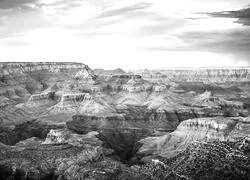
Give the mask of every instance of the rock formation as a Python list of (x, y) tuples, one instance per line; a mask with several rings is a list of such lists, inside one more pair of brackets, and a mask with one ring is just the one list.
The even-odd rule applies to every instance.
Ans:
[(197, 179), (201, 177), (205, 179), (222, 179), (226, 177), (249, 179), (249, 133), (249, 99), (250, 95), (249, 68), (235, 69), (180, 69), (131, 71), (126, 72), (121, 69), (109, 70), (96, 69), (92, 70), (86, 65), (78, 63), (33, 63), (0, 63), (0, 179), (124, 179)]
[(248, 131), (246, 130), (249, 126), (249, 122), (244, 120), (247, 118), (237, 118), (216, 117), (212, 118), (197, 118), (184, 121), (180, 124), (174, 132), (168, 133), (162, 136), (156, 137), (149, 137), (139, 141), (144, 145), (140, 148), (139, 152), (144, 154), (148, 154), (157, 155), (164, 157), (168, 157), (168, 158), (176, 156), (181, 152), (183, 152), (187, 147), (189, 145), (196, 141), (211, 140), (216, 140), (225, 141), (227, 140), (234, 141), (239, 138), (244, 138), (249, 136)]
[(199, 82), (197, 81), (208, 83), (218, 82), (235, 81), (248, 81), (250, 77), (250, 68), (246, 67), (247, 68), (242, 67), (244, 68), (175, 68), (163, 70), (152, 70), (132, 71), (136, 74), (142, 75), (142, 77), (149, 78), (151, 79), (155, 77), (160, 78), (165, 78), (165, 77), (171, 80), (172, 81), (180, 81)]
[(112, 150), (101, 147), (102, 142), (94, 137), (95, 133), (84, 135), (71, 134), (70, 132), (56, 131), (51, 131), (43, 144), (20, 143), (15, 146), (6, 146), (0, 143), (0, 175), (1, 179), (5, 179), (9, 178), (16, 179), (25, 179), (29, 178), (34, 179), (65, 179), (96, 178), (101, 177), (107, 179), (109, 178), (110, 174), (115, 173), (116, 167), (119, 163), (109, 159), (105, 156), (112, 154)]

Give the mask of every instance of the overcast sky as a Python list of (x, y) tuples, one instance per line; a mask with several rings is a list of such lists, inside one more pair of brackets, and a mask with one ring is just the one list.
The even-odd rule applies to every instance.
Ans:
[(92, 68), (98, 68), (113, 69), (119, 67), (125, 69), (160, 68), (173, 67), (236, 66), (250, 66), (250, 17), (249, 0), (0, 0), (0, 61), (73, 61), (85, 63)]

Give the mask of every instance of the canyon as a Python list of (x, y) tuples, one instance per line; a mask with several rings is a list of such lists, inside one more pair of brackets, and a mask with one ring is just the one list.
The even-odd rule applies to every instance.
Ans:
[(97, 179), (233, 179), (250, 179), (250, 163), (250, 120), (249, 116), (250, 104), (250, 68), (219, 68), (185, 69), (181, 68), (161, 70), (137, 70), (125, 71), (119, 68), (114, 70), (92, 69), (85, 64), (69, 62), (25, 63), (7, 63), (0, 63), (0, 179)]

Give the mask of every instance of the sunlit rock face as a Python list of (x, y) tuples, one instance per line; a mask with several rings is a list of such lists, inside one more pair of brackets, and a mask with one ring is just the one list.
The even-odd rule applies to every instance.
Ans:
[(21, 87), (25, 89), (30, 93), (38, 92), (44, 89), (52, 84), (53, 82), (62, 80), (65, 81), (73, 78), (76, 76), (81, 80), (85, 79), (87, 80), (95, 78), (95, 75), (91, 69), (86, 65), (79, 63), (46, 63), (0, 63), (0, 73), (1, 81), (3, 85), (12, 87), (17, 86)]
[(61, 129), (55, 130), (57, 129), (51, 129), (47, 136), (45, 140), (42, 144), (63, 144), (65, 143), (70, 144), (74, 146), (78, 146), (80, 147), (84, 145), (81, 143), (85, 143), (87, 142), (91, 144), (92, 143), (96, 145), (100, 145), (103, 143), (96, 137), (99, 133), (93, 131), (83, 135), (76, 134), (66, 129)]
[(53, 91), (46, 91), (39, 94), (35, 94), (31, 95), (27, 102), (23, 104), (19, 104), (17, 107), (25, 109), (29, 109), (34, 112), (35, 111), (39, 111), (39, 109), (43, 110), (43, 109), (52, 105), (56, 103), (56, 99), (55, 92)]
[(61, 100), (55, 105), (49, 108), (48, 113), (55, 116), (58, 114), (63, 113), (68, 113), (72, 115), (77, 114), (82, 114), (99, 115), (103, 114), (101, 115), (109, 114), (115, 111), (113, 107), (107, 102), (106, 102), (102, 99), (92, 97), (89, 93), (77, 93), (73, 94), (65, 94), (61, 96)]
[(80, 102), (92, 100), (92, 98), (89, 93), (77, 93), (75, 94), (65, 94), (61, 96), (61, 99), (59, 103), (58, 104), (58, 105), (65, 106), (71, 106), (75, 105), (76, 107), (77, 103), (82, 103)]
[(152, 88), (152, 84), (144, 80), (140, 77), (133, 77), (124, 85), (123, 86), (123, 90), (130, 92), (136, 92), (147, 91), (151, 89)]
[(38, 71), (42, 71), (57, 72), (69, 69), (89, 69), (88, 66), (85, 65), (80, 63), (76, 63), (52, 62), (37, 62), (39, 63), (33, 62), (28, 63), (24, 62), (26, 63), (1, 63), (0, 68), (1, 66), (1, 75), (12, 75), (29, 73)]
[(216, 117), (212, 118), (197, 118), (184, 121), (180, 124), (174, 132), (168, 133), (162, 136), (156, 137), (149, 137), (139, 141), (144, 145), (140, 148), (139, 152), (143, 154), (149, 154), (158, 155), (164, 157), (170, 158), (175, 156), (186, 149), (188, 145), (189, 145), (196, 141), (213, 140), (225, 141), (227, 140), (234, 141), (240, 138), (248, 137), (249, 135), (248, 126), (249, 128), (249, 122), (246, 121), (246, 118), (236, 117), (229, 118), (223, 117)]

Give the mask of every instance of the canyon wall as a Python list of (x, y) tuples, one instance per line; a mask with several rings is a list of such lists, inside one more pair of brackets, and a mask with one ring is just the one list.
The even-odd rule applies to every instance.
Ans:
[(14, 63), (9, 63), (5, 62), (7, 63), (0, 63), (0, 75), (14, 75), (18, 74), (29, 73), (37, 71), (44, 71), (57, 72), (61, 70), (80, 69), (86, 69), (90, 70), (90, 68), (88, 66), (81, 63), (65, 62), (26, 62), (21, 63), (12, 62)]
[(166, 133), (163, 135), (156, 137), (149, 137), (139, 141), (143, 144), (139, 151), (140, 153), (150, 155), (154, 155), (161, 156), (167, 158), (171, 158), (176, 156), (180, 153), (184, 151), (189, 145), (195, 142), (199, 142), (215, 140), (224, 141), (230, 141), (234, 142), (241, 138), (249, 138), (249, 130), (248, 130), (250, 123), (249, 118), (235, 117), (231, 118), (221, 117), (214, 117), (212, 118), (197, 118), (191, 119), (184, 121), (178, 126), (176, 130), (170, 133)]
[(143, 78), (148, 79), (166, 79), (170, 81), (177, 81), (195, 82), (193, 81), (202, 82), (216, 82), (237, 81), (249, 81), (250, 79), (250, 68), (246, 67), (241, 67), (243, 68), (171, 68), (163, 70), (146, 70), (128, 71), (131, 72), (141, 75)]

